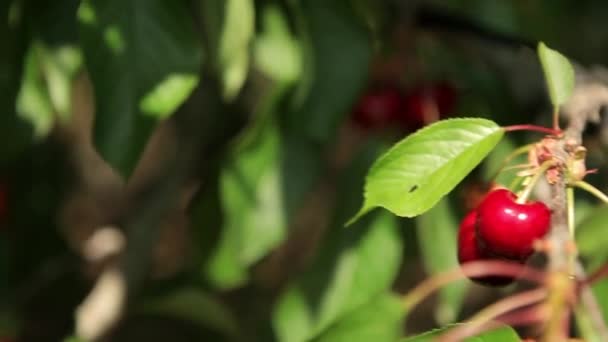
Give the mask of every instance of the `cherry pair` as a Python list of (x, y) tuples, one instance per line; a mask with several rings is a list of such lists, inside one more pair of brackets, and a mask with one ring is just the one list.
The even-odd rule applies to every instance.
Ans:
[[(551, 212), (545, 204), (540, 202), (519, 203), (516, 196), (511, 191), (502, 188), (491, 191), (482, 201), (478, 207), (467, 214), (461, 223), (458, 238), (458, 260), (461, 265), (467, 262), (483, 260), (501, 260), (524, 264), (534, 251), (533, 245), (535, 241), (544, 237), (549, 230)], [(469, 277), (474, 281), (487, 285), (503, 286), (512, 282), (515, 278), (500, 276), (486, 276), (482, 277)]]
[(393, 84), (388, 84), (372, 87), (362, 94), (354, 108), (353, 119), (356, 124), (365, 129), (378, 129), (394, 123), (400, 126), (407, 131), (413, 131), (427, 124), (446, 117), (454, 108), (456, 97), (455, 89), (446, 82), (439, 82), (434, 84), (416, 87), (403, 94), (398, 86)]

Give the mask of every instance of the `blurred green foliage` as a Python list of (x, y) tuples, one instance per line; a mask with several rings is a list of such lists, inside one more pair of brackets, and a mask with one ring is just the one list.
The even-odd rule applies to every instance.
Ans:
[[(352, 119), (353, 108), (366, 90), (389, 82), (405, 93), (442, 81), (453, 86), (458, 98), (448, 116), (489, 118), (500, 124), (550, 123), (550, 108), (540, 65), (526, 43), (541, 40), (584, 65), (606, 61), (605, 1), (509, 1), (241, 0), (81, 0), (6, 0), (0, 2), (0, 189), (8, 198), (0, 207), (0, 338), (14, 337), (21, 341), (58, 341), (75, 334), (74, 312), (92, 288), (104, 265), (85, 261), (83, 242), (97, 226), (116, 225), (127, 230), (142, 215), (159, 209), (146, 203), (165, 203), (167, 213), (179, 206), (186, 225), (182, 246), (171, 248), (180, 225), (169, 218), (147, 224), (129, 237), (127, 258), (140, 258), (145, 281), (132, 288), (125, 316), (108, 337), (110, 341), (420, 341), (428, 334), (403, 340), (403, 336), (464, 319), (479, 302), (469, 307), (467, 300), (479, 294), (474, 284), (456, 283), (406, 318), (399, 296), (424, 278), (456, 267), (456, 229), (472, 193), (466, 185), (486, 186), (509, 153), (531, 139), (520, 132), (503, 139), (487, 159), (431, 211), (415, 220), (404, 220), (378, 209), (347, 229), (342, 226), (360, 208), (366, 171), (389, 145), (411, 133), (394, 123), (381, 128), (359, 127)], [(606, 210), (587, 197), (577, 194), (578, 243), (586, 265), (592, 272), (606, 263)], [(594, 163), (603, 166), (606, 147), (601, 144), (602, 126), (585, 136)], [(166, 254), (136, 250), (149, 240), (178, 255), (177, 271), (156, 274), (174, 264)], [(478, 337), (476, 341), (515, 341), (515, 331), (506, 328)], [(155, 190), (174, 177), (179, 190), (194, 196)], [(595, 287), (604, 313), (608, 311), (605, 281)], [(607, 173), (602, 169), (594, 178), (601, 189), (608, 185)], [(495, 179), (508, 186), (516, 170)], [(65, 221), (66, 211), (77, 223), (74, 228)], [(154, 234), (162, 223), (170, 233)]]

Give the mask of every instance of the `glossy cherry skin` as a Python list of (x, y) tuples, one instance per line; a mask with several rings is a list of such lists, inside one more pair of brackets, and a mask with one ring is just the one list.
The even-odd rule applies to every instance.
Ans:
[(516, 203), (516, 196), (510, 191), (506, 189), (497, 189), (488, 194), (477, 209), (478, 214), (476, 225), (479, 241), (483, 248), (495, 255), (511, 259), (525, 260), (534, 252), (533, 245), (535, 240), (543, 238), (549, 230), (551, 213), (548, 207), (542, 202), (533, 202), (522, 204)]
[[(461, 222), (458, 235), (458, 262), (462, 265), (468, 262), (484, 260), (498, 260), (494, 257), (493, 257), (480, 248), (475, 228), (477, 217), (477, 212), (474, 210), (468, 213)], [(483, 285), (496, 286), (506, 286), (514, 281), (514, 277), (498, 276), (472, 277), (467, 275), (471, 280)]]
[(376, 86), (366, 91), (359, 99), (354, 108), (353, 115), (353, 121), (360, 127), (366, 129), (375, 129), (384, 127), (392, 122), (401, 110), (402, 102), (401, 93), (399, 88), (393, 85), (383, 85), (381, 86)]

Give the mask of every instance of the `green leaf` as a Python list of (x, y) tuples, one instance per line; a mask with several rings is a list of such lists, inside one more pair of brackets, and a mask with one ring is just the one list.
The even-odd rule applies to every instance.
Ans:
[(223, 98), (230, 101), (238, 94), (246, 79), (249, 67), (250, 51), (250, 44), (254, 34), (255, 10), (252, 0), (206, 0), (202, 2), (204, 22), (212, 49), (215, 53), (214, 57), (216, 66), (218, 68), (223, 90)]
[(608, 296), (605, 295), (608, 293), (608, 279), (605, 278), (592, 285), (592, 289), (598, 302), (598, 305), (603, 316), (605, 322), (608, 322)]
[(304, 59), (302, 77), (295, 95), (294, 108), (289, 114), (288, 123), (294, 131), (299, 131), (312, 140), (324, 143), (335, 136), (336, 129), (348, 114), (353, 104), (367, 79), (372, 50), (370, 35), (366, 29), (362, 18), (358, 17), (347, 1), (306, 0), (297, 2), (295, 23), (302, 39)]
[(608, 234), (605, 229), (608, 218), (608, 212), (604, 206), (600, 206), (587, 215), (577, 227), (576, 232), (576, 239), (578, 251), (582, 257), (586, 259), (588, 269), (596, 269), (608, 260), (608, 250), (605, 248), (608, 243)]
[(375, 207), (384, 207), (398, 216), (413, 217), (422, 214), (431, 208), (444, 196), (448, 193), (472, 170), (477, 166), (502, 138), (504, 131), (495, 123), (487, 119), (464, 118), (439, 121), (408, 136), (394, 146), (374, 163), (367, 175), (365, 184), (364, 203), (359, 212), (348, 224), (353, 222)]
[(335, 323), (317, 337), (311, 340), (315, 342), (357, 342), (380, 341), (385, 342), (398, 341), (401, 335), (402, 325), (402, 321), (404, 317), (403, 305), (398, 297), (388, 293), (384, 293), (379, 296), (374, 298), (363, 306), (358, 307), (342, 317)]
[(361, 152), (356, 161), (344, 172), (339, 189), (338, 207), (329, 235), (320, 249), (321, 253), (315, 260), (311, 267), (290, 285), (280, 298), (273, 313), (273, 326), (279, 341), (304, 341), (318, 335), (346, 314), (367, 302), (390, 287), (399, 269), (402, 248), (397, 223), (393, 215), (381, 212), (370, 216), (348, 229), (343, 228), (341, 223), (353, 209), (359, 205), (357, 197), (352, 196), (358, 187), (352, 186), (361, 182), (363, 174), (377, 154), (378, 149), (376, 145), (371, 145)]
[(254, 49), (254, 56), (257, 67), (269, 76), (276, 80), (288, 82), (296, 81), (300, 77), (302, 70), (302, 61), (303, 57), (299, 41), (291, 34), (288, 24), (287, 19), (277, 6), (273, 5), (269, 5), (263, 9), (262, 16), (263, 31), (258, 37), (255, 42)]
[(538, 54), (543, 70), (548, 90), (552, 104), (556, 108), (565, 103), (570, 97), (573, 91), (575, 82), (575, 73), (573, 68), (568, 59), (558, 52), (549, 48), (543, 43), (543, 42), (539, 42), (537, 50)]
[(157, 122), (171, 115), (186, 99), (197, 84), (201, 58), (201, 52), (194, 30), (192, 19), (189, 15), (187, 3), (183, 1), (168, 2), (161, 0), (137, 1), (103, 0), (84, 0), (78, 9), (82, 44), (85, 60), (94, 88), (96, 103), (96, 111), (94, 137), (96, 147), (104, 159), (127, 178), (133, 171)]
[(192, 287), (184, 287), (176, 290), (168, 294), (155, 298), (146, 300), (140, 305), (136, 307), (135, 311), (146, 314), (159, 314), (191, 322), (197, 324), (203, 329), (211, 329), (221, 333), (227, 337), (235, 338), (238, 333), (238, 326), (236, 321), (231, 312), (219, 301), (215, 298), (199, 289)]
[(220, 178), (220, 193), (223, 215), (220, 241), (213, 249), (211, 256), (205, 267), (206, 277), (216, 286), (223, 288), (230, 288), (244, 284), (248, 277), (248, 268), (285, 240), (292, 216), (318, 176), (321, 165), (321, 154), (317, 147), (280, 129), (277, 116), (280, 111), (280, 104), (288, 88), (285, 84), (277, 84), (275, 88), (262, 103), (255, 113), (256, 121), (245, 132), (230, 151), (222, 167)]
[(71, 93), (72, 81), (81, 64), (80, 51), (76, 48), (68, 45), (57, 47), (49, 47), (41, 41), (34, 41), (30, 46), (26, 55), (23, 76), (17, 100), (17, 111), (19, 116), (30, 123), (33, 127), (36, 138), (43, 138), (49, 133), (58, 117), (64, 119), (69, 118), (71, 107)]
[(17, 112), (20, 117), (31, 124), (33, 128), (35, 137), (40, 138), (46, 136), (50, 131), (54, 123), (54, 115), (51, 102), (46, 85), (43, 79), (43, 72), (41, 69), (41, 58), (39, 50), (43, 49), (39, 45), (34, 43), (28, 50), (26, 55), (20, 91), (17, 100)]
[[(469, 337), (463, 341), (467, 342), (520, 342), (521, 340), (515, 330), (508, 326), (503, 326), (503, 327), (492, 330), (473, 337)], [(402, 342), (430, 342), (434, 341), (436, 337), (448, 331), (451, 327), (438, 329), (415, 336), (403, 339)]]
[[(507, 135), (503, 137), (503, 138), (491, 152), (483, 162), (483, 179), (488, 182), (493, 181), (506, 186), (509, 186), (516, 176), (516, 171), (506, 171), (498, 173), (501, 167), (506, 166), (502, 164), (508, 156), (517, 148), (516, 142)], [(513, 165), (522, 164), (527, 162), (527, 154), (522, 154), (510, 161), (507, 165)]]
[[(423, 263), (426, 270), (429, 275), (445, 272), (453, 269), (458, 266), (457, 253), (457, 233), (459, 224), (451, 207), (447, 198), (443, 198), (439, 203), (426, 213), (417, 217), (417, 234)], [(442, 288), (439, 293), (439, 301), (435, 313), (436, 320), (441, 325), (451, 323), (456, 319), (462, 305), (467, 286), (466, 281), (458, 281)]]
[(224, 288), (233, 287), (241, 284), (247, 279), (247, 267), (260, 258), (269, 250), (278, 245), (286, 236), (286, 228), (287, 220), (283, 206), (284, 200), (282, 196), (280, 166), (279, 162), (280, 152), (280, 137), (277, 123), (269, 120), (252, 141), (232, 152), (222, 170), (220, 180), (220, 191), (224, 217), (221, 240), (216, 246), (215, 251), (207, 266), (208, 275), (217, 286)]

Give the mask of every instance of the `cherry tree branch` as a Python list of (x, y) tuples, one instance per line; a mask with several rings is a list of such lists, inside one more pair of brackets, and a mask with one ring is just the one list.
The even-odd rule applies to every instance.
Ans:
[[(550, 315), (545, 333), (542, 340), (547, 341), (565, 340), (563, 329), (559, 328), (565, 323), (563, 313), (571, 310), (568, 295), (564, 291), (570, 290), (574, 279), (582, 281), (586, 278), (583, 267), (573, 254), (575, 253), (573, 237), (569, 232), (568, 221), (566, 183), (566, 175), (562, 174), (558, 181), (550, 187), (551, 198), (550, 207), (552, 211), (552, 228), (547, 239), (548, 243), (548, 269), (555, 277), (549, 284), (551, 293), (548, 303), (551, 307)], [(582, 134), (588, 122), (595, 121), (601, 105), (605, 105), (606, 99), (607, 87), (603, 84), (598, 92), (596, 83), (590, 88), (589, 77), (582, 69), (577, 72), (577, 84), (572, 97), (563, 109), (569, 121), (563, 137), (553, 147), (551, 152), (554, 157), (563, 160), (568, 160), (567, 145), (571, 146), (582, 144)], [(598, 310), (598, 303), (587, 285), (580, 288), (580, 297), (584, 306), (593, 320), (594, 329), (602, 336), (602, 340), (608, 340), (608, 331), (602, 319), (597, 319), (601, 314)], [(596, 107), (588, 107), (591, 102)], [(595, 100), (593, 94), (597, 94)]]

